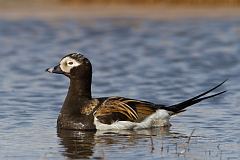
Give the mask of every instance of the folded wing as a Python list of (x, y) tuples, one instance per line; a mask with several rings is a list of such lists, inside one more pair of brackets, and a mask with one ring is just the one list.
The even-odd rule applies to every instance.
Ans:
[(155, 112), (158, 108), (155, 104), (148, 102), (131, 99), (120, 97), (110, 97), (103, 101), (103, 102), (98, 108), (95, 112), (94, 115), (101, 123), (110, 124), (111, 124), (117, 121), (123, 121), (140, 122), (148, 116)]

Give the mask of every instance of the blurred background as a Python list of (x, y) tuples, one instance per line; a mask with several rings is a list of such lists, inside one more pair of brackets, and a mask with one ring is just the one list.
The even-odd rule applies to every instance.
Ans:
[(48, 18), (53, 17), (64, 18), (62, 17), (74, 18), (107, 17), (142, 17), (153, 18), (170, 19), (182, 17), (200, 17), (204, 16), (213, 17), (223, 17), (236, 16), (239, 14), (239, 10), (240, 0), (48, 0), (20, 0), (22, 1), (14, 0), (0, 0), (0, 7), (1, 17), (15, 18), (32, 17), (41, 17)]
[[(240, 120), (240, 87), (239, 83), (240, 79), (240, 0), (234, 0), (72, 0), (0, 0), (0, 159), (22, 159), (29, 160), (36, 159), (40, 160), (53, 159), (134, 159), (212, 159), (216, 160), (227, 159), (240, 159), (240, 130), (239, 126)], [(185, 112), (171, 119), (172, 127), (161, 129), (153, 129), (137, 131), (99, 132), (68, 131), (57, 134), (56, 121), (68, 89), (69, 80), (64, 76), (45, 73), (46, 68), (56, 65), (63, 56), (71, 52), (81, 52), (92, 61), (93, 73), (92, 91), (94, 97), (119, 96), (134, 98), (169, 105), (180, 102), (198, 94), (228, 79), (228, 80), (219, 90), (229, 90), (225, 94), (191, 107)], [(189, 138), (193, 131), (193, 135)]]

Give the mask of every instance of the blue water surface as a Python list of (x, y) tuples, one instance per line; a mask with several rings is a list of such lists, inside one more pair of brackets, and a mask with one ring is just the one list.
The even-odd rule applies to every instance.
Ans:
[[(114, 18), (101, 18), (93, 20), (69, 20), (65, 19), (52, 21), (28, 19), (22, 20), (0, 20), (0, 145), (0, 159), (12, 160), (17, 159), (31, 160), (60, 159), (121, 159), (132, 160), (133, 158), (142, 159), (212, 159), (216, 160), (231, 159), (240, 159), (240, 106), (240, 20), (227, 20), (223, 19), (213, 20), (206, 19), (165, 21), (157, 20)], [(70, 52), (81, 52), (92, 61), (93, 69), (93, 83), (92, 88), (94, 97), (109, 96), (121, 96), (150, 101), (157, 103), (172, 104), (179, 102), (203, 92), (226, 79), (229, 81), (219, 90), (229, 90), (225, 94), (213, 99), (205, 101), (190, 108), (185, 112), (178, 115), (171, 119), (172, 127), (165, 129), (155, 129), (135, 131), (101, 132), (90, 132), (68, 131), (57, 133), (56, 126), (56, 120), (67, 91), (69, 81), (65, 76), (48, 74), (43, 70), (58, 63), (61, 57)], [(193, 132), (191, 138), (188, 136)]]

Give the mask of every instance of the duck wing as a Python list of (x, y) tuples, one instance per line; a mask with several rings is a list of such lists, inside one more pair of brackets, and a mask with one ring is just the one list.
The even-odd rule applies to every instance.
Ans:
[(123, 121), (140, 122), (148, 116), (155, 112), (158, 109), (160, 109), (159, 105), (156, 106), (154, 103), (132, 99), (121, 97), (108, 97), (110, 98), (106, 98), (99, 106), (98, 109), (94, 112), (94, 116), (102, 123), (107, 124), (111, 124), (117, 121)]
[(227, 91), (223, 91), (207, 96), (207, 94), (218, 88), (226, 82), (226, 80), (221, 83), (210, 89), (194, 97), (180, 103), (168, 106), (163, 105), (159, 104), (155, 104), (150, 102), (132, 99), (120, 97), (111, 97), (99, 99), (101, 102), (93, 114), (101, 123), (107, 124), (111, 124), (117, 121), (121, 121), (140, 122), (144, 120), (147, 117), (155, 112), (157, 111), (155, 110), (162, 109), (168, 111), (169, 115), (174, 115), (179, 113), (185, 111), (186, 108), (190, 106), (200, 102), (203, 100), (211, 98), (217, 96), (226, 92)]

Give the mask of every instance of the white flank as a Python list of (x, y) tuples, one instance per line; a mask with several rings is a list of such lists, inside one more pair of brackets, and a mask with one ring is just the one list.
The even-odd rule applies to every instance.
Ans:
[(166, 110), (163, 110), (159, 109), (154, 113), (146, 118), (146, 119), (141, 122), (137, 123), (138, 122), (122, 121), (118, 121), (113, 123), (109, 125), (110, 124), (104, 124), (100, 122), (99, 121), (95, 116), (94, 120), (94, 124), (96, 125), (96, 129), (99, 130), (116, 130), (133, 129), (143, 129), (155, 127), (160, 127), (169, 126), (170, 124), (169, 122), (170, 116)]

